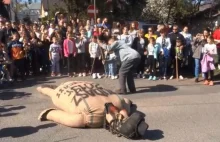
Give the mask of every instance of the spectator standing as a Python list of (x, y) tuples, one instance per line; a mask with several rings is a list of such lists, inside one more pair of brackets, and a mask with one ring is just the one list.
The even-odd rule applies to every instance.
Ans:
[(128, 29), (129, 28), (125, 27), (123, 29), (123, 34), (118, 36), (118, 40), (122, 41), (123, 42), (129, 46), (131, 47), (133, 42), (133, 40), (132, 36), (128, 34)]
[(172, 75), (170, 78), (171, 79), (172, 79), (177, 76), (178, 73), (178, 78), (182, 80), (183, 79), (184, 79), (182, 75), (181, 64), (182, 66), (183, 58), (183, 44), (181, 39), (177, 38), (176, 40), (175, 55), (176, 55), (175, 58), (177, 63), (178, 64), (174, 63)]
[(163, 24), (159, 24), (157, 27), (157, 30), (155, 31), (155, 35), (157, 35), (157, 37), (161, 36), (160, 33), (161, 30), (166, 28), (165, 27)]
[(157, 35), (155, 34), (154, 33), (153, 28), (151, 27), (148, 28), (148, 32), (149, 33), (145, 34), (145, 37), (149, 39), (149, 38), (154, 37), (154, 39), (157, 39)]
[(9, 59), (7, 54), (5, 50), (6, 50), (6, 49), (4, 44), (0, 42), (0, 63), (4, 63), (2, 64), (0, 64), (0, 73), (2, 76), (1, 81), (0, 79), (0, 84), (4, 81), (5, 81), (5, 75), (7, 80), (6, 81), (13, 81), (10, 75), (10, 72), (8, 70), (6, 65), (3, 64), (9, 62)]
[(138, 37), (135, 38), (133, 44), (132, 43), (132, 48), (136, 50), (141, 56), (140, 64), (139, 65), (137, 69), (138, 76), (136, 77), (138, 78), (143, 77), (141, 78), (145, 78), (144, 71), (145, 71), (145, 67), (146, 53), (147, 48), (148, 44), (148, 40), (145, 36), (144, 38), (144, 30), (142, 29), (138, 31)]
[(87, 38), (90, 42), (90, 40), (92, 36), (92, 31), (93, 29), (89, 26), (91, 25), (87, 25), (86, 27), (85, 25), (86, 35)]
[(104, 18), (102, 23), (102, 27), (105, 29), (111, 29), (111, 25), (108, 23), (108, 19), (106, 18)]
[(77, 54), (78, 52), (77, 57), (77, 66), (79, 67), (77, 67), (79, 75), (79, 77), (84, 76), (84, 77), (86, 76), (85, 69), (85, 59), (86, 45), (88, 40), (87, 39), (85, 34), (86, 34), (84, 29), (81, 29), (80, 34), (81, 35), (76, 38), (76, 42)]
[(153, 81), (157, 80), (156, 73), (156, 65), (158, 57), (159, 54), (161, 50), (160, 45), (156, 43), (156, 41), (154, 37), (150, 37), (149, 39), (149, 43), (147, 47), (148, 62), (149, 66), (149, 70), (150, 74), (148, 80), (155, 80)]
[(5, 27), (3, 22), (0, 22), (0, 42), (4, 44), (6, 44), (6, 38), (5, 31)]
[(32, 67), (33, 75), (39, 75), (40, 69), (40, 54), (41, 56), (39, 45), (39, 40), (34, 32), (30, 32), (30, 36), (31, 36), (30, 42), (32, 50)]
[(103, 27), (103, 23), (101, 22), (101, 18), (97, 18), (97, 22), (95, 26), (96, 27), (98, 28)]
[(25, 74), (28, 78), (29, 75), (31, 75), (31, 71), (32, 63), (31, 65), (32, 61), (32, 51), (29, 40), (26, 38), (25, 38), (21, 41), (23, 41), (24, 53), (25, 59), (24, 57), (24, 62), (25, 66), (24, 64), (25, 67), (24, 72), (25, 70)]
[(101, 49), (98, 44), (97, 41), (97, 37), (93, 37), (92, 40), (92, 41), (89, 45), (89, 51), (91, 59), (91, 60), (93, 67), (92, 66), (93, 71), (91, 72), (93, 72), (92, 77), (94, 79), (98, 78), (101, 79), (100, 70), (101, 65), (100, 67), (101, 63), (102, 65), (101, 60), (101, 51), (100, 51)]
[(50, 38), (53, 32), (54, 34), (55, 29), (55, 25), (52, 23), (50, 23), (50, 28), (48, 30), (49, 34), (48, 32), (49, 36)]
[[(175, 25), (173, 27), (173, 32), (172, 32), (167, 36), (169, 37), (171, 42), (170, 57), (171, 64), (169, 65), (168, 69), (171, 69), (171, 65), (172, 66), (174, 67), (176, 63), (174, 62), (176, 62), (175, 58), (176, 54), (176, 43), (177, 39), (181, 40), (181, 42), (183, 45), (184, 47), (185, 43), (185, 39), (182, 34), (181, 35), (178, 31), (178, 27), (179, 26)], [(174, 79), (173, 78), (172, 74), (170, 79)]]
[(135, 22), (132, 22), (130, 25), (130, 30), (129, 28), (128, 34), (132, 36), (133, 39), (135, 39), (138, 35), (136, 28)]
[(75, 75), (76, 69), (76, 61), (77, 51), (75, 42), (72, 36), (72, 34), (68, 33), (67, 35), (67, 39), (65, 39), (63, 44), (64, 50), (64, 55), (67, 59), (67, 60), (68, 76), (71, 77), (73, 77)]
[(202, 50), (205, 44), (204, 43), (204, 38), (202, 34), (197, 34), (195, 38), (192, 43), (192, 48), (194, 61), (195, 65), (194, 66), (195, 78), (195, 82), (198, 83), (199, 81), (200, 66), (200, 62), (202, 57)]
[[(209, 55), (212, 59), (213, 57), (213, 62), (211, 62), (211, 63), (213, 66), (214, 67), (214, 56), (217, 55), (217, 48), (215, 43), (214, 42), (214, 38), (211, 36), (210, 35), (207, 39), (207, 44), (205, 44), (203, 52), (204, 54), (208, 54), (208, 57)], [(214, 84), (213, 80), (214, 78), (213, 79), (214, 75), (214, 70), (215, 68), (211, 68), (206, 72), (204, 73), (205, 77), (205, 80), (204, 85), (208, 85), (213, 86)], [(202, 62), (202, 69), (204, 66), (208, 66), (207, 64), (211, 64), (209, 63), (208, 63), (205, 65)], [(211, 76), (210, 77), (210, 78), (207, 77)]]
[(20, 76), (23, 81), (25, 78), (24, 74), (25, 76), (24, 67), (25, 69), (24, 62), (24, 52), (23, 43), (19, 41), (19, 36), (17, 32), (13, 33), (12, 34), (12, 40), (13, 41), (9, 42), (8, 47), (8, 51), (9, 57), (12, 62), (13, 65), (12, 70), (13, 77), (15, 81), (18, 79), (18, 71), (20, 74)]
[(160, 75), (163, 79), (167, 79), (167, 70), (170, 58), (170, 52), (171, 44), (170, 39), (171, 38), (167, 37), (167, 33), (166, 33), (165, 29), (161, 29), (160, 32), (160, 36), (156, 39), (156, 43), (158, 43), (159, 44), (161, 48), (162, 54), (159, 55), (158, 59), (159, 63)]
[(35, 24), (33, 26), (33, 31), (36, 35), (36, 36), (39, 40), (41, 38), (41, 34), (39, 30), (38, 31), (38, 26), (39, 25)]
[(5, 25), (5, 31), (6, 41), (9, 42), (12, 40), (12, 34), (15, 32), (17, 32), (17, 30), (13, 30), (13, 29), (10, 22), (6, 22)]
[(60, 62), (59, 62), (62, 57), (62, 50), (61, 46), (58, 42), (57, 37), (53, 37), (52, 39), (53, 43), (50, 46), (49, 53), (49, 57), (51, 61), (52, 66), (51, 67), (52, 72), (51, 75), (53, 78), (55, 75), (60, 76), (61, 76), (60, 69)]
[(218, 26), (217, 26), (213, 34), (213, 39), (214, 37), (215, 42), (217, 42), (217, 51), (219, 58), (218, 63), (218, 67), (220, 70), (220, 27)]
[(40, 57), (41, 61), (41, 67), (43, 71), (43, 73), (48, 74), (50, 71), (50, 65), (49, 54), (50, 42), (47, 38), (48, 35), (45, 33), (42, 35), (41, 44), (42, 42), (40, 49), (41, 55), (41, 59)]
[(185, 58), (186, 65), (188, 65), (188, 67), (191, 71), (192, 63), (191, 65), (192, 61), (192, 44), (191, 46), (192, 40), (192, 36), (189, 32), (189, 30), (187, 26), (184, 27), (182, 32), (179, 33), (182, 34), (185, 39), (185, 45), (183, 53)]

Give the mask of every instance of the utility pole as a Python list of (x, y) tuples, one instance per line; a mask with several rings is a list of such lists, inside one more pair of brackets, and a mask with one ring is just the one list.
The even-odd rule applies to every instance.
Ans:
[(47, 15), (48, 18), (48, 22), (50, 20), (50, 16), (49, 11), (50, 11), (49, 0), (47, 0), (48, 12), (48, 17)]
[(15, 10), (15, 20), (17, 23), (18, 19), (18, 2), (19, 1), (15, 0), (15, 7), (16, 5)]
[(96, 0), (94, 0), (94, 8), (95, 6), (94, 11), (94, 22), (96, 26)]

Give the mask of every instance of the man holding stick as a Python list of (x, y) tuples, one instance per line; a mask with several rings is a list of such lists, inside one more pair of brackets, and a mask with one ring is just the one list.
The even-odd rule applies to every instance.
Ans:
[(137, 66), (138, 64), (139, 66), (140, 58), (141, 58), (139, 53), (123, 42), (119, 41), (117, 41), (115, 37), (111, 37), (108, 41), (108, 43), (110, 46), (108, 53), (114, 52), (115, 53), (117, 57), (119, 57), (121, 64), (121, 66), (119, 70), (119, 79), (120, 89), (116, 90), (116, 93), (119, 94), (127, 94), (126, 83), (126, 79), (127, 81), (128, 88), (130, 92), (131, 93), (135, 93), (136, 91), (133, 74), (133, 72)]

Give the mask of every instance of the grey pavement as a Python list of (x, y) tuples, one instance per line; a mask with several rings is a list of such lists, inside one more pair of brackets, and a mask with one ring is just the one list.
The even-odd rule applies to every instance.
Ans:
[[(219, 84), (211, 87), (201, 85), (203, 83), (195, 84), (192, 79), (180, 81), (173, 80), (165, 81), (150, 81), (142, 79), (137, 79), (136, 82), (138, 93), (131, 95), (126, 95), (125, 97), (130, 98), (138, 107), (138, 109), (146, 114), (146, 120), (150, 127), (148, 132), (146, 135), (144, 140), (135, 140), (140, 141), (177, 142), (220, 142), (220, 101)], [(104, 79), (100, 80), (93, 80), (89, 77), (83, 78), (62, 78), (41, 78), (34, 80), (27, 80), (26, 82), (17, 84), (13, 89), (0, 89), (0, 142), (74, 142), (72, 141), (81, 142), (87, 141), (96, 142), (123, 142), (130, 141), (123, 137), (119, 138), (115, 136), (103, 129), (76, 129), (70, 128), (51, 122), (39, 122), (37, 118), (40, 112), (45, 109), (53, 106), (53, 105), (50, 99), (40, 94), (36, 91), (36, 87), (41, 84), (54, 84), (58, 85), (62, 82), (70, 80), (87, 80), (99, 83), (106, 88), (113, 90), (117, 88), (118, 82), (117, 80)]]

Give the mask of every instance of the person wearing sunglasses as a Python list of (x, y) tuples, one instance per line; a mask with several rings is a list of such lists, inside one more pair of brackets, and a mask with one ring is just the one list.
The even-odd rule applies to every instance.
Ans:
[[(183, 46), (184, 49), (185, 45), (185, 39), (183, 35), (179, 33), (179, 29), (177, 25), (174, 25), (172, 30), (174, 30), (167, 36), (170, 38), (171, 44), (170, 55), (170, 59), (171, 63), (168, 69), (171, 69), (171, 66), (175, 64), (175, 60), (176, 52), (175, 48), (176, 46), (176, 41), (177, 39), (180, 40)], [(172, 79), (172, 75), (171, 78), (169, 79)]]
[(152, 38), (157, 39), (157, 35), (155, 34), (154, 33), (153, 28), (151, 27), (149, 29), (148, 27), (148, 32), (149, 33), (145, 34), (145, 37), (149, 39), (149, 38), (154, 37)]

